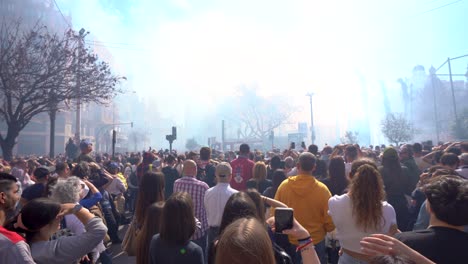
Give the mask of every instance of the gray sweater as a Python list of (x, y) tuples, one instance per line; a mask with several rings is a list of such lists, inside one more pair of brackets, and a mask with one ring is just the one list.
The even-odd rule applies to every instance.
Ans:
[(86, 232), (80, 235), (75, 236), (61, 237), (59, 239), (50, 241), (43, 241), (32, 243), (31, 248), (31, 254), (34, 260), (39, 264), (43, 263), (52, 264), (73, 263), (94, 249), (104, 238), (108, 228), (105, 226), (100, 218), (96, 217), (88, 222), (85, 226)]

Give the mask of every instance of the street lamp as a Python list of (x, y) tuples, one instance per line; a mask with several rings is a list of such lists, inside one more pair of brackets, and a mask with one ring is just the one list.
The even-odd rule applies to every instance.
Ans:
[(314, 94), (315, 93), (309, 92), (309, 93), (305, 95), (308, 96), (310, 100), (310, 105), (311, 121), (311, 128), (310, 126), (311, 134), (311, 140), (312, 144), (314, 144), (315, 138), (314, 128), (313, 115), (313, 105), (312, 98)]

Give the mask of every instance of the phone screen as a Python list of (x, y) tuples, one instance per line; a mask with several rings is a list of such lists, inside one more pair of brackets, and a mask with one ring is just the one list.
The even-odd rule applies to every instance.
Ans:
[(284, 230), (293, 228), (293, 209), (291, 208), (276, 208), (275, 213), (275, 232), (280, 233)]
[(295, 149), (295, 142), (291, 142), (290, 147), (291, 149)]

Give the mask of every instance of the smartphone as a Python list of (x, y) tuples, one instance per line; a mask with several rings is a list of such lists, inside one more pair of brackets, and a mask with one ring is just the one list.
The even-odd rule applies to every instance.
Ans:
[(295, 142), (291, 142), (290, 147), (290, 149), (295, 149)]
[(303, 149), (306, 149), (306, 146), (304, 141), (302, 141), (301, 146)]
[(276, 208), (275, 211), (275, 232), (278, 233), (282, 233), (283, 230), (291, 229), (293, 226), (293, 220), (294, 218), (293, 213), (293, 209), (291, 208)]

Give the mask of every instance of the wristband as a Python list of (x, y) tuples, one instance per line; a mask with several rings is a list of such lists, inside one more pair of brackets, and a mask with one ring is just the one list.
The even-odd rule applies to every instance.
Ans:
[(302, 239), (298, 239), (298, 241), (299, 243), (304, 242), (305, 242), (311, 239), (311, 237), (309, 236), (307, 237)]
[(308, 246), (312, 244), (312, 245), (314, 248), (312, 240), (311, 240), (306, 243), (306, 244), (298, 246), (296, 249), (296, 252), (300, 252), (301, 251)]

